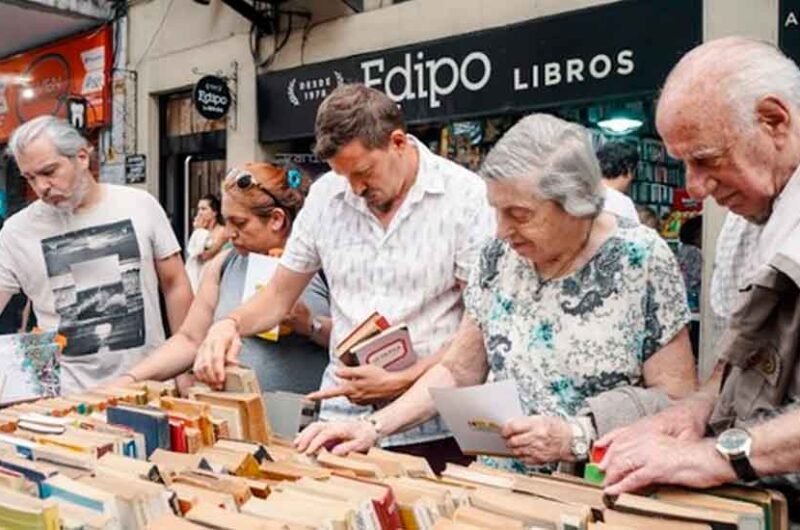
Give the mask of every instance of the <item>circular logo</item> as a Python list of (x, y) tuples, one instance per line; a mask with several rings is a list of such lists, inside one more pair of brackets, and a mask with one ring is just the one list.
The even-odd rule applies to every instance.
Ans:
[(38, 116), (47, 114), (58, 115), (65, 104), (66, 98), (69, 94), (71, 75), (70, 67), (66, 60), (60, 54), (47, 54), (38, 58), (30, 64), (22, 75), (30, 80), (25, 85), (17, 85), (14, 96), (16, 113), (19, 124)]
[(193, 96), (194, 105), (202, 117), (211, 120), (216, 120), (225, 117), (229, 110), (232, 102), (230, 91), (225, 80), (219, 77), (209, 75), (201, 78), (194, 87)]

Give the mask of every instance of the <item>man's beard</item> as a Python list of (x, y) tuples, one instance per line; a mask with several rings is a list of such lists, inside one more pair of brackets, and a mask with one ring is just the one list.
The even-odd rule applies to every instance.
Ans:
[(72, 214), (81, 204), (84, 200), (90, 188), (89, 177), (84, 177), (79, 180), (69, 197), (57, 204), (43, 203), (57, 212), (63, 214)]

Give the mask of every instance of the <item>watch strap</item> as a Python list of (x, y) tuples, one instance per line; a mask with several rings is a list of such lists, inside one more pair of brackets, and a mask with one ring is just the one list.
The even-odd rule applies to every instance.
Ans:
[(739, 455), (733, 456), (728, 460), (741, 481), (748, 482), (753, 482), (759, 479), (759, 477), (754, 468), (753, 468), (747, 455), (743, 454)]

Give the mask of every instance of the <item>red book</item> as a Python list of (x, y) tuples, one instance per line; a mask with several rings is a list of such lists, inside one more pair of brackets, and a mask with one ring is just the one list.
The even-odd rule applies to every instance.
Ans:
[(169, 422), (171, 445), (171, 450), (175, 452), (186, 453), (188, 452), (185, 429), (184, 423), (176, 420), (170, 420)]
[(391, 487), (383, 483), (363, 478), (355, 478), (343, 475), (335, 470), (333, 474), (350, 481), (371, 485), (370, 491), (377, 492), (381, 492), (372, 496), (372, 502), (380, 523), (382, 530), (404, 530), (398, 506)]

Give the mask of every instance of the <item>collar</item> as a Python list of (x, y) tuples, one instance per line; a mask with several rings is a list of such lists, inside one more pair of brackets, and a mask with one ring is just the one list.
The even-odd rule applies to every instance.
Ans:
[(800, 268), (800, 211), (797, 207), (800, 202), (800, 167), (798, 167), (781, 192), (774, 201), (772, 212), (764, 227), (757, 246), (757, 265), (769, 264), (777, 254), (781, 254)]

